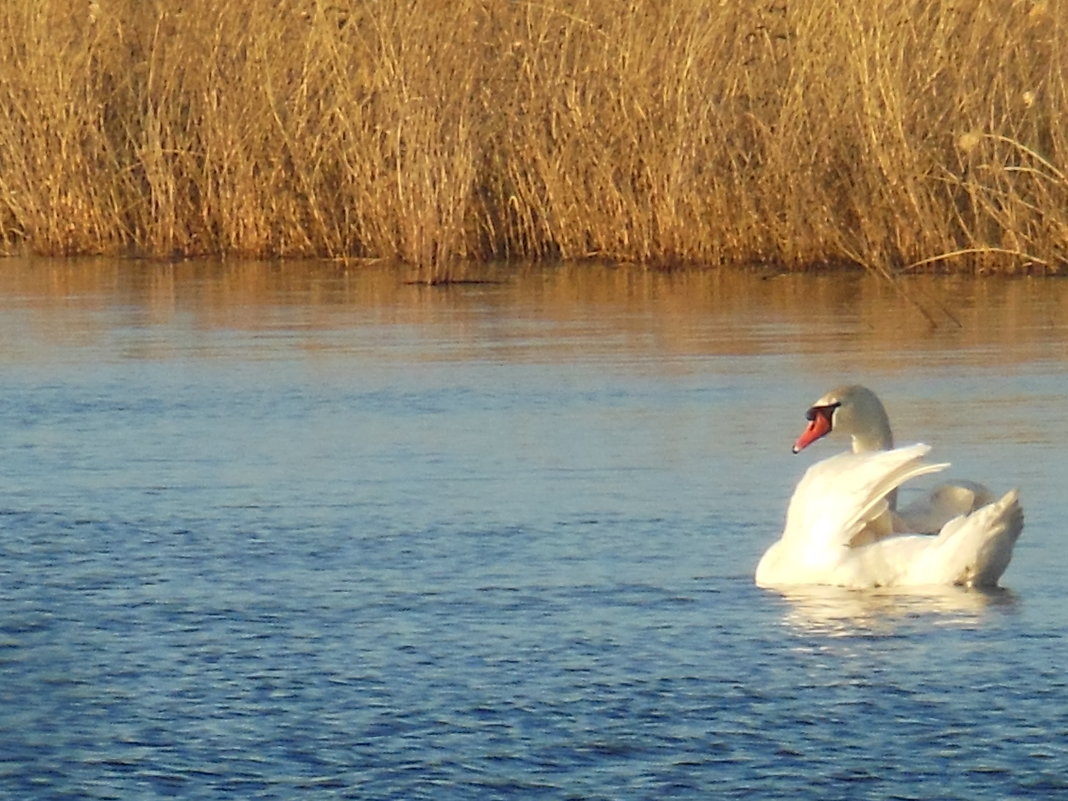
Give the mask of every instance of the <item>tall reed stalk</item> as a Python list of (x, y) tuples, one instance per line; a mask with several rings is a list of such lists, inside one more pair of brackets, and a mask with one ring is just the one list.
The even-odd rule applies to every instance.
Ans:
[(399, 259), (420, 266), (428, 280), (443, 278), (457, 260), (610, 258), (655, 264), (764, 262), (798, 270), (820, 264), (855, 264), (882, 272), (917, 269), (1062, 271), (1068, 266), (1068, 23), (1053, 0), (870, 0), (710, 3), (703, 0), (457, 0), (448, 4), (407, 0), (8, 0), (0, 5), (0, 242), (8, 252), (129, 254), (160, 257), (210, 255)]

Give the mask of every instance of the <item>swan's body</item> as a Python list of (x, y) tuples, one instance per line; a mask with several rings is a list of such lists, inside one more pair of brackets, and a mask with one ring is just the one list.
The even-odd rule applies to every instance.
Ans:
[(924, 462), (930, 446), (918, 445), (894, 449), (886, 412), (874, 394), (862, 387), (843, 387), (823, 397), (808, 411), (809, 426), (794, 446), (795, 453), (834, 429), (852, 434), (854, 452), (837, 455), (809, 467), (790, 501), (783, 536), (767, 550), (757, 567), (756, 582), (762, 586), (822, 584), (859, 588), (934, 585), (994, 586), (1006, 568), (1024, 521), (1015, 489), (994, 503), (987, 488), (967, 481), (945, 484), (920, 501), (900, 510), (895, 510), (897, 489), (911, 478), (943, 470), (949, 465)]
[(947, 465), (922, 461), (930, 448), (923, 444), (887, 451), (838, 455), (813, 465), (801, 480), (790, 503), (783, 537), (769, 548), (758, 565), (755, 578), (758, 586), (775, 587), (805, 584), (822, 584), (859, 588), (936, 585), (994, 586), (1007, 566), (1024, 521), (1015, 490), (970, 514), (953, 517), (937, 535), (892, 533), (887, 495), (908, 479), (944, 469)]

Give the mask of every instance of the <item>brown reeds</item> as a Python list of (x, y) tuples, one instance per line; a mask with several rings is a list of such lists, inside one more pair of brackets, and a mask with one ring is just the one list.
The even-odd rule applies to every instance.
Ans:
[(788, 0), (754, 4), (675, 0), (457, 0), (449, 4), (399, 0), (9, 0), (0, 6), (0, 240), (7, 251), (49, 254), (212, 255), (399, 259), (424, 268), (427, 281), (442, 278), (455, 260), (607, 258), (656, 264), (763, 262), (791, 268), (848, 263), (887, 273), (908, 269), (1065, 270), (1068, 250), (1068, 23), (1049, 0), (848, 0), (833, 4)]

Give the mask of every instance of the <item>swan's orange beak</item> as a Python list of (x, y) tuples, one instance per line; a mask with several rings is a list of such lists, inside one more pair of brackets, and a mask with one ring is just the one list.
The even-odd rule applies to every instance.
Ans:
[(797, 439), (792, 450), (796, 454), (813, 442), (829, 433), (832, 429), (832, 416), (836, 406), (827, 407), (811, 407), (806, 414), (809, 423), (805, 430)]

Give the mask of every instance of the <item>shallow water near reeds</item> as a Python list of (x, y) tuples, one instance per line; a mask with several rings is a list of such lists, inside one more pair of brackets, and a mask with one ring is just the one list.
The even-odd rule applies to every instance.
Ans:
[[(603, 266), (497, 270), (492, 282), (436, 288), (408, 285), (399, 271), (319, 265), (0, 262), (0, 796), (29, 799), (621, 799), (978, 799), (1051, 798), (1068, 791), (1068, 608), (1065, 601), (1068, 282), (915, 278), (903, 284), (912, 297), (945, 304), (961, 323), (933, 327), (895, 290), (865, 277), (653, 272)], [(790, 491), (806, 465), (843, 447), (823, 441), (796, 457), (789, 452), (810, 401), (845, 380), (867, 382), (887, 401), (899, 442), (930, 441), (955, 474), (1021, 490), (1028, 522), (1000, 592), (865, 593), (821, 590), (785, 597), (752, 585), (758, 555), (778, 536)]]

